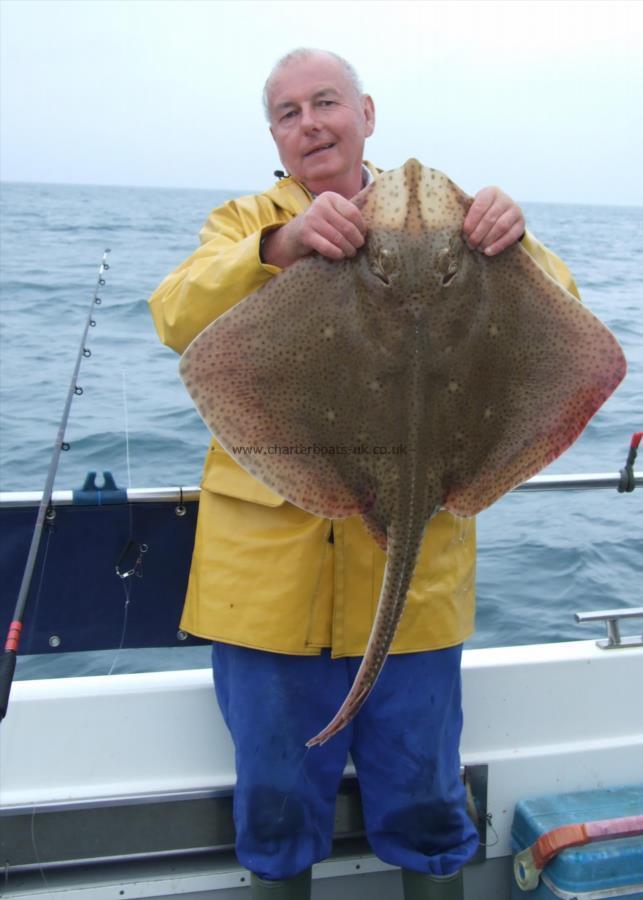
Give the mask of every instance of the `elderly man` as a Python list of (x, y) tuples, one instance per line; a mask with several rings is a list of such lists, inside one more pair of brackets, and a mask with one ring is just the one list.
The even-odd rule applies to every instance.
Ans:
[[(206, 460), (193, 561), (181, 628), (213, 641), (213, 665), (217, 697), (235, 746), (238, 778), (234, 804), (238, 859), (251, 870), (253, 897), (309, 898), (311, 865), (330, 853), (335, 797), (349, 750), (360, 781), (366, 831), (375, 854), (403, 870), (404, 898), (462, 898), (462, 868), (477, 850), (477, 832), (466, 814), (458, 751), (461, 728), (460, 673), (461, 646), (474, 627), (475, 528), (443, 511), (430, 521), (393, 649), (374, 690), (355, 720), (325, 745), (305, 752), (304, 743), (328, 722), (349, 688), (366, 645), (386, 559), (357, 517), (331, 523), (297, 509), (243, 471), (213, 440)], [(351, 200), (379, 171), (363, 160), (364, 141), (374, 130), (375, 113), (372, 98), (362, 93), (355, 71), (342, 59), (329, 52), (298, 50), (279, 60), (267, 81), (264, 96), (272, 134), (287, 175), (265, 193), (232, 201), (213, 211), (201, 232), (201, 247), (159, 286), (149, 302), (161, 340), (181, 353), (206, 325), (293, 262), (314, 251), (335, 261), (356, 255), (366, 240), (366, 223)], [(492, 256), (519, 240), (547, 271), (573, 292), (576, 288), (564, 264), (526, 233), (520, 208), (496, 187), (479, 191), (464, 222), (463, 236), (471, 249)]]

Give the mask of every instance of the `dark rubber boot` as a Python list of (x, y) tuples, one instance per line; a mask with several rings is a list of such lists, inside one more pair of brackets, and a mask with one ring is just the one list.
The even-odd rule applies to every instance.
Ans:
[(282, 880), (266, 880), (251, 873), (251, 900), (300, 900), (310, 900), (311, 894), (311, 868), (294, 877)]
[(463, 881), (462, 870), (450, 876), (435, 876), (402, 869), (403, 892), (404, 900), (464, 900)]

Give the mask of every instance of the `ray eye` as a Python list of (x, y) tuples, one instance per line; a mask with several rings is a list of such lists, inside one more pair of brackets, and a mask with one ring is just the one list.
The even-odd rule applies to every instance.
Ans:
[(391, 280), (390, 275), (396, 271), (397, 267), (397, 256), (393, 250), (385, 247), (381, 249), (372, 264), (371, 269), (372, 273), (385, 285), (391, 285)]
[(443, 277), (442, 281), (442, 285), (446, 287), (452, 282), (454, 278), (457, 273), (456, 269), (447, 272)]
[(372, 273), (385, 285), (390, 285), (390, 279), (387, 273), (383, 269), (379, 268), (373, 268)]

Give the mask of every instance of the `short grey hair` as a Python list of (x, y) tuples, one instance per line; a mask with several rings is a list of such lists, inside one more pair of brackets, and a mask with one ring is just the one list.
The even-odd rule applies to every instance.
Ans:
[(331, 57), (341, 64), (348, 79), (355, 90), (356, 94), (361, 97), (363, 93), (361, 79), (353, 66), (345, 59), (332, 51), (302, 47), (289, 52), (278, 60), (274, 65), (265, 83), (262, 98), (263, 106), (266, 119), (270, 122), (269, 93), (275, 75), (284, 65), (308, 58), (313, 55), (322, 54)]

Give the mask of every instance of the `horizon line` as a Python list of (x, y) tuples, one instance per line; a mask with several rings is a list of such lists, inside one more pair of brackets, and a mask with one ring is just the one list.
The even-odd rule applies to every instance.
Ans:
[[(61, 187), (130, 188), (128, 189), (155, 190), (199, 191), (215, 191), (221, 193), (230, 193), (231, 197), (237, 197), (262, 193), (267, 189), (242, 189), (169, 185), (147, 185), (128, 183), (67, 182), (61, 181), (47, 181), (16, 179), (0, 179), (0, 185), (36, 185)], [(608, 202), (568, 200), (536, 200), (520, 199), (518, 203), (525, 203), (547, 205), (586, 206), (600, 206), (632, 209), (643, 208), (643, 203)]]

